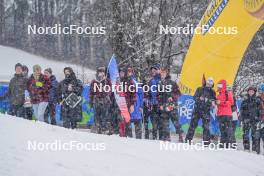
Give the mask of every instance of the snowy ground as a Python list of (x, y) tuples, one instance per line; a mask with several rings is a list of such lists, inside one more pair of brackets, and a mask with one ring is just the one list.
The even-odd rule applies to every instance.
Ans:
[[(30, 121), (2, 114), (0, 117), (0, 176), (45, 176), (49, 175), (56, 176), (128, 176), (173, 176), (177, 175), (182, 176), (223, 176), (228, 175), (251, 176), (264, 176), (264, 170), (263, 166), (264, 160), (264, 156), (240, 151), (210, 151), (207, 149), (203, 151), (192, 150), (184, 151), (173, 150), (167, 151), (160, 150), (160, 143), (157, 141), (141, 140), (122, 138), (115, 136), (106, 136), (65, 129), (61, 127), (51, 126), (45, 123)], [(71, 151), (56, 151), (49, 148), (43, 151), (33, 151), (28, 149), (28, 141), (41, 143), (44, 144), (51, 143), (55, 141), (61, 141), (64, 145), (72, 141), (77, 141), (81, 144), (99, 144), (98, 151), (78, 151), (76, 148)]]
[[(54, 61), (45, 59), (45, 58), (28, 53), (21, 50), (3, 46), (0, 45), (0, 60), (1, 64), (0, 69), (0, 81), (7, 80), (7, 81), (11, 79), (14, 73), (14, 67), (16, 63), (20, 63), (28, 66), (30, 70), (30, 73), (32, 73), (32, 66), (36, 64), (39, 64), (43, 69), (48, 68), (50, 67), (58, 78), (60, 80), (64, 77), (63, 72), (63, 68), (70, 65), (81, 80), (83, 76), (82, 67), (80, 66), (75, 65), (61, 62)], [(95, 77), (94, 76), (95, 72), (89, 69), (85, 68), (84, 71), (84, 75), (85, 81), (90, 80)]]

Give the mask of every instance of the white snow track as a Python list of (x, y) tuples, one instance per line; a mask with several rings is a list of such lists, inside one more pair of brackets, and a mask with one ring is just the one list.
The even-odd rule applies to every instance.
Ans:
[[(263, 155), (258, 155), (241, 151), (198, 151), (194, 150), (190, 151), (161, 151), (159, 141), (129, 139), (111, 136), (100, 135), (66, 129), (61, 127), (53, 126), (39, 122), (30, 121), (2, 114), (0, 114), (0, 176), (97, 176), (227, 176), (231, 175), (246, 176), (264, 176), (264, 159)], [(49, 150), (41, 151), (36, 151), (28, 150), (28, 140), (43, 143), (53, 142), (57, 140), (64, 142), (77, 141), (81, 143), (104, 143), (105, 147), (105, 151), (79, 151), (75, 150), (71, 151), (53, 151)]]

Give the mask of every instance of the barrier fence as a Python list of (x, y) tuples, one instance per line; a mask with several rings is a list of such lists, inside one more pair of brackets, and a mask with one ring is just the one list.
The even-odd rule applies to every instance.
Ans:
[[(184, 95), (180, 97), (178, 101), (179, 107), (178, 111), (180, 124), (181, 124), (184, 131), (185, 132), (187, 132), (192, 116), (192, 113), (194, 106), (195, 101), (194, 101), (192, 96), (186, 95)], [(83, 99), (82, 102), (82, 121), (78, 123), (80, 124), (78, 125), (85, 126), (89, 126), (93, 125), (94, 121), (94, 110), (90, 107), (89, 102), (90, 101), (89, 96), (90, 87), (89, 85), (85, 85), (82, 94)], [(211, 115), (210, 126), (210, 130), (211, 134), (218, 135), (220, 133), (218, 125), (218, 121), (212, 109)], [(9, 108), (9, 104), (8, 100), (3, 100), (5, 101), (0, 101), (0, 111), (1, 113), (5, 113), (7, 112)], [(58, 124), (62, 124), (62, 120), (60, 114), (60, 107), (61, 106), (57, 105), (56, 110), (56, 120)], [(8, 85), (0, 85), (0, 96), (2, 96), (8, 89)], [(240, 138), (242, 137), (242, 133), (241, 128), (238, 124), (236, 130), (236, 135), (239, 139)], [(198, 124), (198, 128), (196, 130), (196, 134), (199, 134), (198, 135), (202, 133), (202, 124), (201, 119)], [(175, 132), (175, 129), (171, 122), (170, 126), (171, 130), (171, 131)], [(148, 126), (151, 130), (152, 126), (151, 123), (149, 123)], [(240, 101), (236, 102), (239, 106), (240, 102)]]

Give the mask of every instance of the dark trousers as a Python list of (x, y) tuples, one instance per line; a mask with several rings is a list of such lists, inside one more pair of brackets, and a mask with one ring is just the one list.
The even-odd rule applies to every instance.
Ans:
[(101, 134), (102, 133), (108, 133), (112, 130), (111, 127), (111, 119), (109, 111), (110, 108), (109, 105), (97, 103), (95, 105), (95, 124), (97, 129), (97, 133)]
[(78, 109), (74, 108), (76, 109), (73, 109), (66, 105), (63, 105), (62, 108), (63, 113), (62, 114), (63, 127), (68, 128), (75, 129), (77, 127), (77, 123), (76, 110)]
[(181, 135), (183, 132), (181, 125), (179, 121), (179, 117), (178, 112), (177, 110), (174, 110), (170, 112), (169, 115), (170, 118), (176, 130), (176, 134), (177, 134)]
[(221, 147), (229, 147), (229, 146), (232, 142), (232, 136), (233, 132), (232, 123), (232, 116), (219, 116), (218, 118), (220, 131), (221, 135), (220, 140)]
[(30, 120), (34, 119), (33, 118), (33, 111), (32, 107), (24, 107), (24, 113), (23, 111), (24, 115), (24, 118)]
[(49, 116), (50, 118), (50, 122), (52, 125), (56, 125), (55, 110), (56, 112), (56, 105), (52, 103), (49, 103), (45, 111), (44, 116), (44, 121), (47, 123), (49, 123)]
[(210, 113), (194, 112), (190, 123), (190, 126), (187, 133), (185, 141), (191, 141), (193, 138), (195, 131), (195, 130), (198, 125), (198, 123), (201, 117), (202, 120), (203, 134), (203, 141), (205, 141), (205, 144), (209, 144), (210, 142), (210, 132), (209, 128), (210, 118)]
[(111, 111), (111, 118), (112, 116), (111, 121), (111, 125), (113, 128), (113, 133), (115, 134), (119, 134), (120, 130), (119, 128), (119, 124), (122, 119), (121, 120), (121, 115), (119, 110), (118, 107), (113, 107)]
[(249, 120), (250, 119), (247, 119), (243, 120), (243, 141), (244, 149), (246, 150), (250, 150), (250, 132), (251, 130), (252, 146), (252, 150), (255, 151), (256, 151), (256, 143), (257, 139), (256, 136), (257, 122)]
[(147, 107), (144, 107), (144, 125), (145, 139), (149, 139), (149, 133), (148, 124), (149, 122), (150, 112)]
[(171, 140), (170, 135), (170, 125), (169, 127), (170, 123), (169, 124), (170, 120), (169, 122), (170, 118), (170, 112), (162, 111), (161, 114), (160, 118), (161, 116), (159, 123), (160, 121), (160, 138), (158, 139), (165, 141), (169, 141)]
[(125, 137), (129, 137), (132, 138), (133, 137), (132, 130), (131, 122), (127, 122), (129, 123), (125, 123)]
[(24, 117), (24, 109), (23, 105), (10, 105), (10, 108), (8, 112), (9, 115), (20, 117)]
[(232, 130), (231, 141), (232, 143), (236, 143), (236, 139), (235, 135), (237, 123), (237, 121), (232, 121)]
[(261, 148), (260, 143), (262, 138), (263, 144), (263, 150), (264, 148), (264, 128), (263, 128), (261, 129), (256, 130), (256, 132), (255, 139), (256, 137), (255, 141), (256, 139), (255, 146), (255, 151), (259, 154), (261, 149), (259, 148)]
[(158, 139), (158, 131), (159, 133), (159, 138), (163, 138), (160, 136), (162, 135), (161, 132), (160, 116), (160, 112), (157, 105), (154, 105), (152, 108), (150, 119), (151, 119), (152, 127), (152, 132), (153, 138), (154, 140)]
[(133, 123), (135, 127), (135, 131), (136, 139), (141, 139), (142, 137), (142, 120), (140, 119), (135, 119), (130, 122)]

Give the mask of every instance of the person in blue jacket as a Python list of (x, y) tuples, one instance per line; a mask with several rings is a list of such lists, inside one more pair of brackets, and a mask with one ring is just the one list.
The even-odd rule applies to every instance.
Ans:
[(143, 91), (139, 83), (136, 79), (135, 75), (134, 70), (132, 67), (128, 66), (126, 70), (126, 82), (128, 86), (133, 86), (132, 89), (128, 89), (128, 90), (125, 94), (126, 100), (130, 114), (131, 118), (130, 123), (126, 125), (126, 136), (130, 137), (134, 136), (132, 134), (132, 130), (131, 123), (133, 123), (135, 127), (135, 132), (137, 140), (142, 138), (142, 122), (143, 102)]
[(155, 65), (151, 66), (151, 71), (152, 77), (149, 83), (150, 90), (149, 93), (149, 97), (151, 109), (151, 113), (150, 117), (152, 125), (152, 135), (154, 140), (158, 139), (158, 137), (157, 135), (159, 130), (159, 136), (161, 136), (161, 126), (159, 125), (160, 113), (158, 105), (158, 101), (157, 97), (158, 93), (158, 85), (161, 79), (160, 76), (160, 64), (153, 64)]

